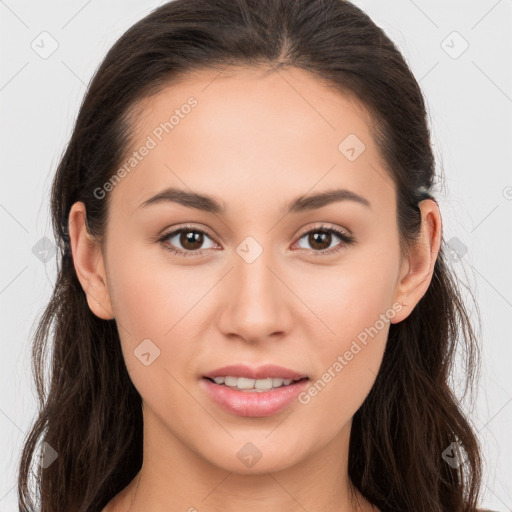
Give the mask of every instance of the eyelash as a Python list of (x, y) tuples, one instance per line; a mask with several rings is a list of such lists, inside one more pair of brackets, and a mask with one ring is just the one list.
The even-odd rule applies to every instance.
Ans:
[[(343, 244), (339, 244), (333, 248), (319, 251), (311, 250), (309, 251), (315, 256), (329, 255), (336, 253), (342, 250), (347, 246), (355, 242), (354, 237), (334, 227), (321, 226), (305, 232), (300, 235), (298, 239), (299, 240), (312, 233), (333, 233), (339, 237), (342, 240)], [(158, 241), (162, 243), (165, 249), (181, 256), (192, 256), (201, 257), (209, 249), (201, 249), (194, 251), (186, 251), (172, 246), (165, 243), (167, 239), (177, 234), (184, 232), (192, 232), (202, 234), (212, 238), (205, 230), (191, 226), (184, 226), (180, 228), (164, 234)]]

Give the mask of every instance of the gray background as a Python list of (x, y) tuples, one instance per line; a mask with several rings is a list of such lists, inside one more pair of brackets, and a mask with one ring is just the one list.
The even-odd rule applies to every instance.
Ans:
[[(481, 311), (483, 362), (478, 399), (475, 408), (469, 411), (482, 444), (486, 460), (482, 504), (497, 511), (512, 511), (512, 379), (511, 374), (512, 346), (508, 321), (512, 315), (512, 171), (512, 37), (512, 0), (450, 1), (391, 0), (385, 1), (356, 1), (399, 46), (424, 91), (428, 107), (438, 168), (445, 178), (438, 193), (444, 224), (444, 237), (454, 249), (451, 257), (460, 277), (475, 294)], [(86, 85), (109, 48), (125, 29), (163, 2), (78, 0), (37, 2), (9, 0), (0, 2), (0, 42), (2, 50), (0, 68), (1, 154), (0, 223), (2, 235), (0, 287), (1, 337), (0, 380), (0, 512), (17, 509), (15, 478), (22, 443), (37, 410), (30, 363), (30, 343), (36, 322), (50, 296), (56, 274), (49, 217), (49, 193), (52, 177), (71, 131)]]

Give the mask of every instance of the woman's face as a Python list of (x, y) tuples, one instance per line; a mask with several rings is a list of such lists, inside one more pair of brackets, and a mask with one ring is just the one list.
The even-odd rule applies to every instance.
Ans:
[[(110, 193), (106, 246), (98, 258), (107, 286), (103, 295), (99, 287), (83, 285), (91, 294), (89, 304), (97, 316), (116, 319), (127, 369), (143, 400), (146, 447), (167, 456), (164, 439), (190, 451), (218, 467), (240, 473), (276, 471), (306, 460), (337, 440), (346, 448), (352, 417), (370, 391), (379, 370), (390, 324), (404, 319), (429, 285), (428, 265), (416, 281), (406, 280), (411, 264), (400, 253), (395, 189), (371, 136), (365, 111), (356, 103), (301, 70), (293, 69), (272, 73), (244, 70), (233, 72), (202, 71), (142, 103), (135, 118), (136, 138), (114, 185), (108, 184), (96, 195)], [(285, 391), (237, 391), (204, 378), (226, 365), (244, 365), (257, 372), (263, 365), (278, 365), (308, 378)], [(234, 369), (220, 374), (239, 377), (242, 370)], [(170, 252), (172, 247), (186, 254)]]

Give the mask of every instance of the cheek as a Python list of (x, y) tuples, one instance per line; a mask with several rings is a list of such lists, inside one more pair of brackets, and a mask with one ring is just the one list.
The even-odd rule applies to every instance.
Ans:
[(317, 339), (315, 347), (311, 347), (317, 359), (317, 373), (310, 386), (298, 400), (308, 412), (308, 421), (313, 423), (312, 429), (322, 429), (326, 435), (333, 436), (339, 428), (350, 420), (360, 407), (373, 386), (381, 364), (387, 340), (390, 322), (381, 314), (387, 310), (382, 305), (383, 301), (376, 298), (354, 302), (340, 298), (337, 316), (332, 315), (330, 322), (337, 336), (329, 336), (329, 341)]
[[(166, 411), (173, 411), (184, 417), (193, 404), (183, 386), (187, 380), (183, 373), (193, 369), (190, 363), (195, 358), (193, 335), (187, 315), (194, 301), (191, 293), (178, 293), (183, 287), (171, 279), (167, 279), (150, 268), (141, 268), (136, 272), (124, 272), (119, 268), (116, 276), (117, 282), (117, 308), (116, 317), (124, 359), (131, 381), (149, 408), (165, 422)], [(166, 287), (164, 282), (177, 284), (176, 290)], [(176, 427), (180, 429), (178, 421)]]
[(189, 320), (187, 313), (194, 315), (193, 305), (200, 300), (200, 291), (178, 271), (171, 272), (169, 267), (149, 263), (136, 255), (136, 251), (125, 252), (126, 257), (118, 257), (114, 264), (114, 258), (110, 258), (111, 268), (109, 275), (109, 291), (113, 300), (119, 334), (126, 366), (134, 384), (144, 399), (147, 392), (158, 396), (160, 385), (164, 394), (169, 392), (168, 386), (172, 387), (172, 379), (169, 374), (174, 373), (174, 367), (186, 367), (187, 358), (191, 358), (192, 343), (180, 334), (182, 326), (186, 325)]
[[(391, 308), (397, 275), (397, 263), (389, 256), (377, 257), (375, 253), (368, 255), (360, 251), (356, 256), (347, 258), (340, 266), (327, 267), (320, 272), (316, 270), (308, 275), (303, 275), (299, 285), (298, 292), (310, 311), (307, 316), (305, 311), (302, 319), (309, 317), (310, 326), (317, 324), (316, 337), (319, 345), (331, 355), (334, 348), (338, 350), (346, 350), (353, 339), (375, 324), (377, 320)], [(383, 329), (379, 321), (379, 330)]]
[(128, 332), (134, 343), (145, 338), (163, 339), (166, 335), (171, 336), (172, 330), (186, 315), (194, 315), (193, 306), (201, 300), (212, 282), (212, 276), (204, 273), (196, 267), (177, 267), (168, 262), (164, 250), (135, 250), (120, 246), (115, 257), (111, 258), (111, 271), (109, 275), (115, 306), (116, 319), (124, 328), (126, 336)]
[[(323, 420), (339, 425), (349, 420), (361, 405), (372, 387), (381, 364), (387, 340), (390, 324), (396, 313), (392, 306), (394, 287), (396, 280), (396, 261), (389, 256), (376, 259), (375, 254), (368, 256), (368, 262), (363, 261), (364, 255), (359, 254), (357, 260), (317, 276), (314, 287), (308, 286), (305, 301), (323, 322), (310, 339), (316, 340), (309, 346), (319, 364), (315, 380), (300, 401), (307, 407), (311, 405)], [(309, 325), (320, 324), (314, 316)], [(319, 428), (322, 422), (319, 418)]]

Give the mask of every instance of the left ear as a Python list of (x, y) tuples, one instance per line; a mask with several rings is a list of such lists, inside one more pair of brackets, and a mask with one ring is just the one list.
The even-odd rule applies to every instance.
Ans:
[(436, 202), (431, 199), (424, 199), (419, 204), (422, 222), (419, 239), (410, 245), (408, 253), (403, 261), (401, 274), (395, 292), (394, 303), (402, 303), (402, 309), (392, 318), (391, 323), (398, 323), (407, 317), (427, 291), (432, 279), (434, 267), (440, 248), (442, 237), (442, 221), (440, 211)]

